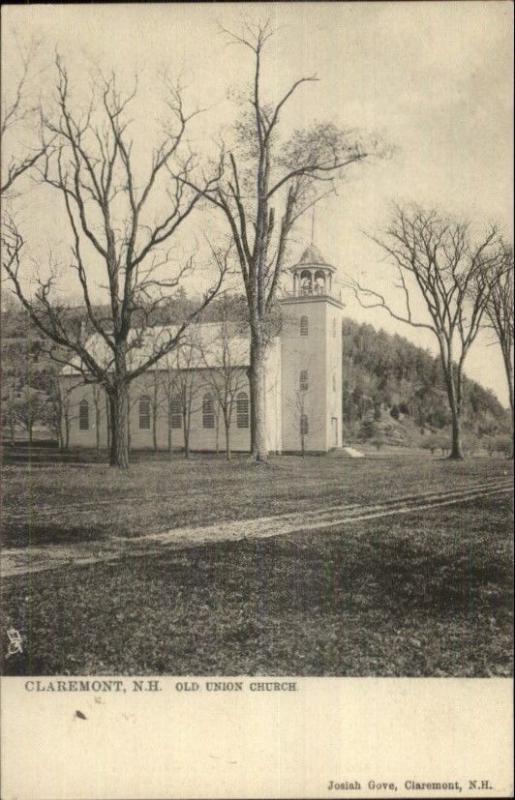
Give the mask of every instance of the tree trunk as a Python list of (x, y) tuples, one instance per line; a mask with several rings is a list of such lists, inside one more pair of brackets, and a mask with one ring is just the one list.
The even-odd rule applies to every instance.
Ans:
[(129, 465), (129, 436), (128, 413), (128, 394), (126, 385), (122, 384), (114, 388), (109, 398), (110, 405), (111, 431), (110, 465), (115, 466), (121, 469), (127, 469)]
[(155, 375), (154, 376), (153, 394), (152, 415), (152, 425), (153, 447), (155, 453), (158, 449), (157, 435), (158, 413), (158, 388)]
[(158, 448), (157, 439), (157, 431), (156, 410), (154, 407), (153, 411), (152, 428), (153, 442), (153, 446), (154, 452), (157, 452)]
[(168, 417), (167, 439), (167, 445), (170, 456), (172, 455), (172, 434), (171, 417), (169, 412)]
[(266, 432), (266, 346), (257, 337), (253, 336), (251, 342), (249, 377), (250, 383), (251, 409), (251, 454), (259, 462), (266, 462), (268, 458), (268, 452)]
[(459, 399), (461, 395), (461, 373), (459, 369), (456, 369), (452, 359), (452, 351), (449, 350), (448, 357), (444, 365), (443, 363), (449, 404), (452, 420), (452, 432), (451, 447), (449, 459), (456, 460), (463, 460), (464, 456), (461, 437), (460, 408)]
[(130, 454), (131, 446), (131, 421), (130, 417), (131, 403), (131, 398), (128, 392), (127, 399), (127, 443), (128, 451)]
[(106, 415), (106, 445), (109, 452), (111, 448), (111, 426), (112, 428), (111, 419), (111, 405), (108, 397), (106, 394), (106, 407), (105, 411)]
[(95, 417), (96, 439), (96, 450), (100, 452), (100, 410), (98, 406), (98, 401), (95, 405)]
[(508, 385), (509, 399), (511, 418), (511, 441), (512, 439), (511, 453), (508, 457), (514, 458), (515, 449), (514, 412), (514, 396), (513, 373), (510, 349), (504, 346), (502, 349)]
[(69, 449), (70, 425), (69, 412), (67, 409), (64, 413), (64, 437), (63, 446), (65, 450)]
[(224, 414), (225, 440), (226, 459), (231, 461), (231, 456), (230, 433), (230, 421), (225, 413)]
[(184, 458), (188, 459), (190, 454), (189, 445), (189, 432), (190, 434), (189, 425), (189, 417), (188, 413), (183, 413), (183, 421), (184, 443)]
[(455, 408), (451, 408), (452, 418), (452, 436), (451, 451), (449, 455), (449, 459), (462, 460), (464, 456), (462, 445), (460, 419), (459, 414)]

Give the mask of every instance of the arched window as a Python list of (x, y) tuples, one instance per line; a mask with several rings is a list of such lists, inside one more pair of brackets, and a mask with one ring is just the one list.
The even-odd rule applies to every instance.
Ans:
[(300, 275), (301, 295), (311, 295), (313, 290), (312, 281), (312, 273), (308, 270), (303, 270)]
[(151, 407), (150, 398), (147, 396), (142, 396), (139, 401), (139, 428), (142, 430), (150, 430), (151, 424)]
[(309, 321), (307, 316), (304, 315), (300, 317), (300, 335), (303, 336), (308, 336), (309, 330)]
[(170, 427), (173, 429), (180, 429), (182, 426), (182, 406), (179, 397), (172, 397), (170, 403)]
[(309, 387), (309, 379), (307, 370), (302, 370), (299, 375), (299, 390), (302, 392), (306, 392)]
[(334, 316), (333, 321), (333, 337), (336, 337), (337, 327), (336, 319)]
[(325, 284), (326, 280), (324, 272), (322, 270), (318, 270), (315, 274), (315, 294), (321, 295), (325, 294)]
[(87, 400), (84, 399), (79, 402), (79, 430), (89, 430), (89, 404)]
[(302, 414), (300, 418), (300, 431), (302, 435), (307, 435), (309, 432), (309, 425), (308, 416), (304, 414)]
[(203, 423), (203, 427), (207, 429), (213, 429), (215, 426), (215, 421), (214, 404), (212, 395), (209, 393), (204, 395), (202, 406)]
[(241, 392), (237, 394), (236, 402), (236, 406), (237, 428), (249, 428), (249, 400), (246, 392)]

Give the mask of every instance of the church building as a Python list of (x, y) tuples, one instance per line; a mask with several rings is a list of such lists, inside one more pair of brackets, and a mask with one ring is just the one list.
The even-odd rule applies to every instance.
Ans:
[[(287, 270), (291, 276), (290, 292), (285, 291), (280, 299), (281, 317), (280, 329), (270, 345), (266, 371), (266, 415), (269, 452), (284, 453), (301, 451), (323, 453), (342, 446), (342, 348), (341, 321), (343, 305), (334, 284), (335, 268), (327, 263), (312, 244), (304, 252), (299, 262)], [(226, 447), (226, 429), (223, 411), (229, 409), (229, 445), (232, 451), (248, 451), (250, 447), (250, 396), (248, 380), (249, 336), (235, 323), (198, 323), (190, 326), (179, 347), (131, 383), (129, 398), (129, 435), (131, 449), (183, 449), (186, 443), (191, 451), (223, 451)], [(60, 377), (66, 432), (64, 436), (70, 446), (105, 447), (109, 440), (107, 407), (103, 391), (93, 384), (85, 385), (72, 367), (65, 367)], [(141, 343), (140, 357), (161, 336), (170, 334), (171, 326), (162, 326), (145, 333), (146, 340)], [(132, 357), (137, 359), (139, 351), (135, 349)], [(89, 346), (95, 348), (95, 342), (90, 340)]]

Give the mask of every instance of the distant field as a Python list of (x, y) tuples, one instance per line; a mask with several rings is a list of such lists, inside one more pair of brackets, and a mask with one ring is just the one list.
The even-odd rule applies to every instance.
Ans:
[[(2, 586), (5, 623), (18, 629), (26, 641), (26, 653), (5, 662), (6, 672), (49, 674), (108, 673), (362, 675), (507, 675), (511, 673), (511, 500), (506, 496), (468, 500), (457, 505), (354, 523), (325, 531), (304, 532), (267, 539), (215, 543), (105, 564), (69, 568), (5, 579)], [(477, 459), (456, 463), (428, 455), (379, 455), (371, 459), (276, 457), (268, 467), (258, 467), (241, 457), (228, 464), (221, 458), (195, 456), (190, 463), (178, 458), (135, 463), (125, 475), (98, 463), (4, 467), (4, 543), (16, 545), (102, 540), (112, 535), (136, 535), (170, 528), (322, 508), (339, 503), (369, 504), (432, 489), (444, 491), (511, 475), (512, 463), (503, 459)]]

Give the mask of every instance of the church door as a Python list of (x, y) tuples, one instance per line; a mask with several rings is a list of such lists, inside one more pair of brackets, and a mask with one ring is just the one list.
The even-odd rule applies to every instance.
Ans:
[(338, 419), (334, 416), (331, 421), (332, 425), (332, 446), (337, 447), (338, 445)]

